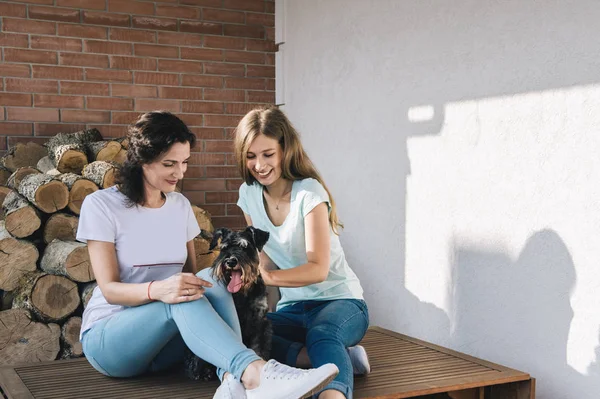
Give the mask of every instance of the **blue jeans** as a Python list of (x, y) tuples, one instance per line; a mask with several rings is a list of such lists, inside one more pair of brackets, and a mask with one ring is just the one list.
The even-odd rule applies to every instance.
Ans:
[(100, 320), (84, 333), (82, 340), (83, 349), (86, 357), (92, 366), (103, 374), (115, 377), (130, 377), (148, 372), (165, 370), (183, 362), (185, 345), (187, 345), (195, 355), (218, 367), (218, 375), (222, 379), (224, 372), (228, 371), (241, 381), (241, 375), (250, 363), (260, 359), (254, 351), (245, 347), (242, 342), (240, 325), (231, 294), (223, 286), (212, 279), (207, 268), (198, 273), (199, 277), (213, 283), (213, 288), (207, 288), (204, 297), (195, 301), (176, 304), (167, 304), (158, 301), (134, 307), (130, 307), (108, 318)]
[(337, 377), (328, 385), (323, 390), (334, 389), (343, 393), (348, 399), (352, 399), (353, 385), (353, 368), (346, 348), (357, 344), (364, 337), (369, 324), (368, 309), (366, 304), (363, 300), (349, 299), (341, 299), (328, 301), (304, 301), (286, 307), (276, 312), (270, 313), (266, 316), (271, 320), (274, 332), (271, 357), (290, 366), (295, 366), (298, 354), (305, 345), (313, 368), (328, 363), (334, 363), (340, 371)]

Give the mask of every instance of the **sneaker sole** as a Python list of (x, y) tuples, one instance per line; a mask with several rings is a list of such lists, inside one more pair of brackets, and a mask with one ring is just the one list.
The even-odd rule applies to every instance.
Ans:
[(365, 375), (370, 374), (371, 370), (370, 361), (369, 363), (368, 356), (363, 346), (357, 345), (356, 350), (361, 352), (360, 358), (361, 357), (366, 361), (362, 362), (358, 362), (357, 365), (360, 366), (366, 365), (366, 368), (360, 367), (355, 367), (354, 362), (352, 362), (353, 368), (353, 374), (356, 375)]
[(334, 373), (329, 375), (322, 381), (316, 386), (311, 389), (307, 391), (302, 391), (294, 393), (294, 398), (298, 394), (297, 399), (300, 399), (311, 398), (312, 396), (320, 391), (332, 381), (333, 381), (338, 374), (339, 370)]

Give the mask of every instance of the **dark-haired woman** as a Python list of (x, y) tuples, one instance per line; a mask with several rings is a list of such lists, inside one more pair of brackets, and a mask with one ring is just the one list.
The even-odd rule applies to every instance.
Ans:
[(127, 158), (118, 175), (118, 185), (91, 194), (84, 200), (76, 239), (87, 243), (93, 270), (98, 284), (84, 312), (81, 338), (86, 358), (95, 369), (110, 377), (129, 377), (170, 368), (182, 363), (186, 345), (199, 357), (217, 366), (222, 383), (214, 398), (301, 398), (327, 384), (339, 371), (332, 363), (307, 372), (283, 365), (273, 360), (265, 361), (243, 345), (239, 324), (231, 294), (220, 284), (212, 280), (207, 269), (194, 276), (195, 258), (193, 239), (200, 231), (189, 202), (184, 196), (174, 191), (177, 183), (183, 177), (196, 138), (179, 118), (168, 112), (151, 112), (141, 116), (130, 128)]

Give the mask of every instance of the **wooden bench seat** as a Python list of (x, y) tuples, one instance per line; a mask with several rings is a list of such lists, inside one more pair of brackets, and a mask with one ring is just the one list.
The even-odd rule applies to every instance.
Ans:
[[(535, 395), (535, 380), (525, 373), (485, 361), (378, 327), (371, 327), (362, 342), (369, 355), (373, 373), (355, 379), (354, 397), (383, 399), (410, 398), (439, 393), (448, 393), (454, 399), (533, 399)], [(0, 386), (9, 399), (42, 398), (68, 399), (75, 398), (154, 398), (184, 399), (212, 398), (217, 387), (217, 382), (206, 383), (188, 380), (179, 373), (146, 376), (127, 379), (119, 379), (106, 377), (97, 372), (83, 358), (0, 368)]]

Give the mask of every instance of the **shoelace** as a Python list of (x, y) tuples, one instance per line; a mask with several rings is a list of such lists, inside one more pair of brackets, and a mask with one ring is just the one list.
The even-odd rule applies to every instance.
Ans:
[(291, 367), (275, 362), (269, 361), (265, 368), (265, 378), (270, 379), (291, 380), (299, 378), (307, 373), (307, 371)]

